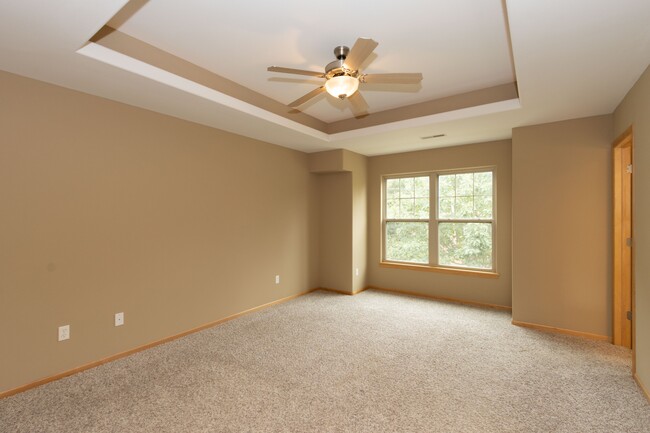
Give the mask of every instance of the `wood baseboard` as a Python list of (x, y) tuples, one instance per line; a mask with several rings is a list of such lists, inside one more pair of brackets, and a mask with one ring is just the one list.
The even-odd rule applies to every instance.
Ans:
[(358, 290), (353, 293), (355, 295), (360, 293), (371, 288), (370, 286), (367, 286)]
[(360, 293), (370, 288), (368, 286), (353, 292), (350, 292), (338, 289), (321, 287), (317, 289), (313, 289), (316, 290), (320, 290), (332, 292), (352, 296)]
[(515, 320), (511, 320), (513, 325), (537, 330), (545, 332), (557, 333), (567, 335), (577, 336), (586, 338), (594, 340), (605, 341), (611, 341), (611, 338), (608, 336), (567, 329), (554, 327), (546, 325), (537, 324), (525, 322)]
[(331, 288), (321, 287), (315, 290), (317, 290), (326, 291), (335, 293), (340, 294), (346, 295), (350, 296), (355, 294), (353, 293), (338, 289)]
[(226, 317), (221, 319), (216, 320), (177, 334), (122, 352), (118, 353), (102, 359), (88, 363), (61, 373), (46, 377), (24, 385), (8, 390), (0, 392), (0, 399), (14, 395), (45, 384), (64, 378), (89, 369), (108, 363), (174, 340), (218, 325), (250, 313), (254, 312), (285, 302), (289, 301), (312, 292), (319, 289), (316, 288), (260, 305)]
[(449, 302), (465, 305), (484, 308), (488, 308), (506, 311), (512, 311), (511, 307), (502, 305), (478, 302), (446, 297), (424, 294), (396, 289), (383, 288), (375, 286), (370, 286), (367, 288), (381, 291), (411, 296), (429, 299), (440, 301)]
[(650, 393), (638, 376), (635, 372), (633, 376), (633, 377), (637, 384), (648, 401), (650, 404)]

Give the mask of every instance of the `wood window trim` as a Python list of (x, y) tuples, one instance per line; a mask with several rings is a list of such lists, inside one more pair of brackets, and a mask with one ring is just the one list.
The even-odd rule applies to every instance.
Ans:
[(453, 268), (438, 266), (420, 265), (395, 262), (381, 261), (379, 264), (380, 267), (397, 269), (421, 271), (457, 275), (461, 275), (495, 279), (501, 277), (498, 272), (478, 270), (476, 269), (469, 269)]
[[(431, 171), (396, 174), (382, 175), (381, 186), (381, 236), (380, 267), (421, 271), (488, 278), (499, 278), (500, 275), (497, 270), (497, 188), (497, 167), (493, 165), (466, 168), (435, 170)], [(385, 193), (387, 180), (408, 177), (418, 177), (421, 176), (430, 176), (430, 206), (431, 212), (428, 220), (418, 219), (405, 219), (406, 222), (424, 222), (428, 221), (430, 230), (429, 247), (429, 264), (410, 263), (387, 260), (384, 255), (386, 250), (386, 222), (399, 220), (385, 218), (386, 212), (386, 200)], [(455, 220), (438, 218), (438, 179), (440, 175), (486, 172), (491, 172), (493, 177), (493, 212), (491, 220)], [(492, 228), (492, 269), (458, 268), (438, 264), (438, 227), (441, 222), (462, 222), (490, 223)], [(435, 226), (435, 230), (430, 229)]]

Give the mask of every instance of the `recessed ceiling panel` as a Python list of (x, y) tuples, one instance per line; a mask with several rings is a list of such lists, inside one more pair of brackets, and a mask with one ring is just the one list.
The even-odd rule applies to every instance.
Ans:
[[(287, 104), (322, 84), (322, 79), (267, 72), (266, 67), (273, 65), (320, 71), (334, 59), (333, 48), (339, 45), (352, 46), (358, 37), (371, 37), (380, 44), (362, 68), (365, 73), (422, 72), (425, 78), (420, 85), (391, 85), (363, 84), (361, 90), (372, 112), (377, 112), (515, 81), (511, 59), (502, 0), (456, 0), (438, 1), (404, 0), (400, 2), (355, 2), (335, 0), (326, 3), (291, 0), (280, 2), (216, 2), (212, 0), (163, 0), (149, 1), (133, 0), (124, 12), (108, 23), (120, 31), (283, 103)], [(331, 122), (352, 117), (348, 103), (323, 94), (301, 107), (304, 112), (326, 122)]]
[[(130, 0), (121, 12), (126, 0), (84, 1), (17, 0), (0, 2), (0, 69), (253, 138), (307, 152), (338, 148), (374, 155), (508, 138), (515, 127), (611, 113), (650, 62), (650, 1), (644, 0), (446, 0), (387, 2), (320, 2), (276, 1), (230, 2), (209, 0)], [(231, 94), (238, 102), (209, 91), (208, 97), (156, 81), (151, 77), (89, 55), (87, 42), (115, 14), (111, 24), (120, 30), (176, 56), (239, 83), (239, 87), (269, 101), (284, 110), (286, 104), (316, 87), (320, 81), (266, 72), (269, 65), (318, 70), (333, 59), (332, 48), (340, 44), (352, 45), (358, 36), (372, 37), (380, 43), (364, 70), (369, 73), (423, 72), (422, 87), (400, 93), (365, 84), (364, 95), (370, 105), (371, 115), (357, 122), (345, 106), (322, 95), (304, 109), (322, 120), (310, 119), (327, 127), (305, 132), (303, 124), (292, 125), (293, 113), (276, 121), (257, 104), (242, 110), (246, 100)], [(502, 3), (506, 3), (517, 78), (517, 99), (492, 101), (472, 105), (463, 95), (477, 95), (514, 80)], [(433, 109), (403, 117), (421, 105)], [(440, 138), (424, 141), (423, 137), (443, 134)], [(390, 119), (386, 110), (401, 114)], [(159, 63), (169, 65), (169, 55)]]

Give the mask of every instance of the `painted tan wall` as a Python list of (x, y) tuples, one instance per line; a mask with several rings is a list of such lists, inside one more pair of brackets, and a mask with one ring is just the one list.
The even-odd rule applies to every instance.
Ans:
[[(0, 73), (0, 246), (0, 324), (13, 332), (0, 334), (0, 392), (316, 286), (352, 291), (370, 285), (493, 304), (512, 305), (514, 319), (601, 334), (609, 334), (610, 148), (613, 135), (611, 115), (516, 129), (512, 142), (505, 141), (367, 158), (343, 151), (342, 173), (310, 175), (308, 157), (301, 153), (5, 73)], [(380, 268), (381, 175), (484, 166), (497, 166), (499, 280)], [(617, 134), (634, 122), (637, 168), (648, 161), (650, 78), (647, 70), (614, 114)], [(650, 344), (646, 333), (650, 305), (645, 270), (637, 265), (637, 345), (639, 377), (650, 383)], [(636, 169), (636, 263), (644, 263), (648, 243), (645, 180), (641, 169)], [(56, 343), (56, 327), (72, 324), (72, 340)], [(513, 227), (515, 264), (511, 289), (511, 200), (516, 223)], [(112, 327), (114, 312), (126, 312), (126, 326)], [(281, 274), (281, 285), (273, 284), (274, 274)]]
[(312, 154), (308, 156), (310, 170), (314, 173), (319, 173), (318, 181), (320, 202), (319, 207), (320, 246), (319, 253), (319, 287), (332, 289), (352, 294), (366, 287), (367, 239), (367, 157), (344, 149), (337, 149)]
[(648, 265), (650, 261), (650, 68), (648, 68), (629, 92), (614, 113), (614, 135), (618, 136), (626, 130), (629, 126), (633, 126), (634, 142), (634, 219), (635, 283), (636, 335), (635, 335), (637, 375), (647, 389), (650, 389), (650, 269)]
[(611, 334), (611, 168), (612, 116), (608, 115), (513, 129), (512, 153), (513, 175), (513, 320), (556, 327), (606, 336)]
[(312, 173), (331, 173), (344, 171), (343, 170), (344, 149), (336, 149), (334, 150), (312, 153), (308, 155), (309, 168)]
[(333, 289), (350, 293), (352, 292), (352, 194), (352, 172), (337, 172), (335, 173), (319, 174), (317, 180), (319, 188), (320, 203), (319, 208), (319, 234), (320, 238), (319, 247), (319, 262), (318, 287)]
[(367, 166), (368, 158), (364, 156), (352, 152), (346, 151), (345, 156), (345, 161), (351, 170), (352, 176), (352, 247), (353, 251), (352, 264), (352, 275), (353, 281), (352, 288), (353, 292), (357, 292), (365, 288), (367, 284), (367, 248), (368, 230), (367, 223), (368, 219), (367, 210), (367, 202), (368, 198), (367, 189)]
[[(369, 285), (382, 288), (388, 288), (414, 292), (422, 294), (506, 306), (511, 305), (511, 156), (511, 140), (500, 141), (430, 150), (373, 157), (369, 159), (368, 172), (369, 233), (368, 268)], [(420, 271), (383, 268), (379, 266), (381, 255), (381, 178), (385, 175), (478, 167), (495, 166), (497, 174), (497, 272), (501, 273), (497, 280), (463, 275), (453, 275)]]
[[(318, 273), (318, 220), (315, 175), (309, 173), (305, 154), (39, 82), (0, 72), (0, 323), (5, 332), (0, 333), (0, 392), (202, 325), (202, 324), (315, 287)], [(71, 341), (57, 342), (57, 326), (71, 324)], [(114, 328), (113, 313), (125, 311), (126, 326)], [(275, 286), (274, 275), (281, 274), (281, 284)]]

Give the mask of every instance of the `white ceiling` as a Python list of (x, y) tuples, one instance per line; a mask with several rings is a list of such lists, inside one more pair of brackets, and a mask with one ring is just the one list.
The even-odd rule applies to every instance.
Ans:
[[(212, 0), (154, 0), (146, 2), (135, 1), (143, 5), (127, 20), (111, 21), (114, 28), (283, 103), (287, 104), (322, 84), (322, 79), (266, 72), (268, 66), (277, 65), (323, 72), (326, 64), (334, 60), (333, 48), (339, 45), (352, 46), (358, 37), (371, 37), (380, 44), (363, 69), (367, 73), (408, 72), (423, 72), (424, 78), (421, 86), (362, 86), (362, 93), (374, 112), (512, 82), (514, 78), (501, 0), (470, 0), (438, 1), (402, 0), (397, 9), (394, 2), (376, 2), (370, 3), (333, 0), (326, 3), (291, 0), (280, 2), (259, 1), (251, 3), (239, 2), (216, 2)], [(304, 112), (326, 122), (352, 117), (347, 103), (323, 94), (315, 101), (302, 108)], [(457, 30), (462, 22), (462, 31)]]
[[(377, 85), (363, 91), (372, 111), (402, 106), (510, 82), (516, 71), (521, 105), (513, 101), (329, 135), (223, 97), (189, 92), (150, 78), (136, 68), (129, 71), (78, 53), (88, 39), (119, 11), (127, 0), (91, 2), (84, 0), (6, 0), (0, 3), (0, 69), (307, 152), (343, 147), (367, 155), (380, 154), (508, 138), (513, 127), (612, 112), (650, 62), (650, 0), (507, 0), (404, 0), (400, 2), (362, 2), (336, 1), (325, 3), (297, 1), (216, 2), (208, 0), (144, 0), (126, 22), (113, 22), (119, 30), (286, 104), (317, 86), (317, 80), (266, 72), (266, 66), (273, 65), (319, 70), (333, 58), (332, 49), (339, 44), (352, 45), (358, 36), (372, 37), (380, 43), (364, 72), (423, 72), (422, 87), (403, 92), (381, 91)], [(328, 122), (351, 116), (345, 105), (322, 94), (304, 112)], [(445, 133), (443, 139), (423, 140), (419, 137)], [(512, 45), (512, 60), (508, 43), (508, 29)]]

